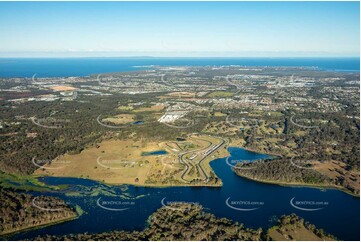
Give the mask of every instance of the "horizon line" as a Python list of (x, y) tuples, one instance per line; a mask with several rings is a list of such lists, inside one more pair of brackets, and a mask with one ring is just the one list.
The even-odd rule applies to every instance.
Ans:
[(27, 59), (34, 58), (41, 59), (62, 58), (230, 58), (228, 59), (235, 58), (270, 58), (268, 59), (277, 58), (360, 58), (360, 54), (359, 56), (32, 56), (0, 56), (0, 59), (5, 58), (16, 58)]

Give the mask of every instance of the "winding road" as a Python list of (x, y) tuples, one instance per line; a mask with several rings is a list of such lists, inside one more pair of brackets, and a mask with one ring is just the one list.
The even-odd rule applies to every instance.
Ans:
[[(211, 147), (213, 143), (208, 140), (200, 138), (197, 139), (207, 142), (209, 144), (206, 148), (202, 148), (197, 150), (193, 150), (179, 154), (179, 163), (184, 164), (186, 167), (181, 176), (181, 179), (186, 182), (188, 183), (191, 181), (186, 180), (184, 177), (188, 171), (190, 166), (189, 165), (183, 158), (186, 155), (190, 153), (198, 152), (202, 151), (206, 151)], [(214, 138), (219, 138), (221, 141), (221, 143), (212, 148), (212, 151), (210, 152), (199, 160), (199, 161), (196, 165), (200, 168), (205, 178), (204, 180), (208, 180), (209, 178), (209, 177), (206, 173), (201, 165), (202, 161), (204, 160), (210, 155), (221, 147), (225, 142), (226, 141), (222, 138), (216, 137), (211, 136)]]

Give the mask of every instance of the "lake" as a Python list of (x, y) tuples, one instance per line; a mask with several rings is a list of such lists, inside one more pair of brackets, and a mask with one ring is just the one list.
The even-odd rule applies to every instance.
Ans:
[(156, 150), (158, 151), (144, 152), (140, 155), (145, 156), (160, 155), (164, 155), (169, 153), (165, 150)]
[[(49, 234), (58, 235), (72, 233), (81, 233), (86, 232), (95, 233), (114, 230), (124, 230), (143, 229), (146, 225), (147, 218), (155, 211), (162, 206), (166, 206), (173, 202), (196, 202), (201, 204), (207, 212), (213, 213), (218, 217), (225, 217), (242, 223), (247, 227), (257, 228), (261, 227), (266, 228), (275, 224), (275, 218), (285, 214), (295, 213), (299, 216), (343, 240), (359, 240), (359, 234), (360, 222), (359, 218), (360, 208), (360, 199), (340, 191), (331, 189), (323, 190), (306, 187), (289, 187), (259, 183), (237, 176), (226, 162), (226, 157), (212, 161), (211, 165), (218, 177), (222, 178), (223, 186), (218, 188), (196, 187), (149, 188), (132, 186), (110, 186), (86, 179), (46, 177), (41, 179), (46, 183), (54, 185), (69, 184), (69, 188), (65, 191), (72, 196), (66, 196), (64, 192), (47, 194), (59, 196), (72, 205), (80, 205), (85, 212), (79, 219), (64, 223), (39, 229), (16, 234), (9, 239), (16, 240), (31, 238), (40, 235)], [(256, 160), (269, 158), (269, 156), (252, 152), (239, 148), (230, 147), (231, 160)], [(122, 194), (122, 198), (114, 196)]]

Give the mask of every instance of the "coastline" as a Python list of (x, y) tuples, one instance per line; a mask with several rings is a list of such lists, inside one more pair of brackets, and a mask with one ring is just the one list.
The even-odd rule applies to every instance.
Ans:
[[(139, 71), (138, 66), (183, 66), (189, 64), (192, 66), (223, 65), (234, 65), (259, 67), (260, 66), (269, 66), (273, 67), (277, 66), (290, 67), (303, 67), (313, 68), (317, 67), (319, 71), (332, 72), (354, 72), (359, 73), (359, 57), (266, 57), (154, 57), (139, 57), (136, 56), (132, 57), (41, 57), (0, 57), (0, 76), (3, 78), (30, 78), (37, 72), (39, 77), (45, 77), (49, 78), (56, 77), (73, 77), (77, 76), (84, 77), (94, 75), (101, 73), (128, 72)], [(42, 69), (47, 71), (41, 71), (31, 66), (29, 69), (29, 63), (35, 60)], [(80, 63), (88, 63), (97, 64), (97, 68), (85, 68)], [(75, 68), (69, 68), (64, 64), (70, 61)], [(24, 71), (18, 73), (19, 65), (24, 67)], [(51, 68), (52, 63), (58, 65), (57, 69)], [(117, 64), (117, 66), (109, 68), (109, 64)], [(17, 66), (13, 64), (14, 60), (18, 62)], [(335, 62), (339, 64), (336, 67), (334, 64)], [(344, 60), (348, 61), (345, 64)]]
[[(325, 189), (332, 189), (341, 191), (345, 193), (354, 197), (360, 198), (360, 194), (355, 194), (351, 192), (343, 187), (339, 186), (326, 185), (320, 184), (313, 184), (290, 182), (292, 183), (274, 181), (270, 180), (265, 180), (255, 179), (237, 174), (233, 168), (232, 171), (238, 176), (250, 180), (261, 183), (277, 185), (281, 186), (298, 187), (303, 187)], [(147, 184), (125, 183), (109, 183), (102, 181), (89, 178), (69, 177), (58, 177), (61, 178), (68, 178), (85, 179), (94, 181), (106, 185), (111, 185), (115, 186), (120, 185), (127, 185), (136, 187), (155, 188), (159, 188), (182, 187), (213, 187), (218, 188), (223, 186), (222, 180), (215, 174), (219, 180), (219, 184), (191, 184), (187, 183), (181, 184)], [(240, 148), (250, 152), (261, 154), (265, 154), (274, 158), (280, 157), (281, 155), (273, 153), (274, 154), (264, 153), (256, 150), (243, 147), (235, 146), (227, 146), (227, 150), (229, 147)], [(220, 157), (217, 157), (207, 162), (208, 166), (213, 160), (225, 158), (231, 156), (224, 156)], [(35, 178), (50, 177), (56, 177), (54, 176), (46, 176), (34, 175)]]
[(18, 230), (5, 232), (1, 234), (0, 233), (0, 238), (4, 238), (7, 239), (7, 238), (17, 234), (20, 233), (32, 230), (35, 230), (43, 228), (54, 225), (63, 223), (78, 219), (82, 214), (77, 211), (77, 215), (73, 217), (67, 218), (60, 220), (48, 223), (41, 224), (33, 226), (30, 226), (24, 227)]
[[(292, 183), (274, 181), (270, 180), (266, 180), (256, 179), (245, 176), (240, 175), (235, 172), (234, 169), (232, 169), (235, 174), (240, 177), (250, 180), (262, 183), (269, 184), (284, 186), (305, 187), (317, 188), (330, 189), (338, 190), (343, 192), (354, 197), (356, 197), (360, 198), (360, 194), (355, 194), (351, 192), (345, 188), (341, 186), (332, 185), (314, 184), (301, 183), (291, 182)], [(252, 152), (260, 154), (265, 154), (270, 156), (274, 158), (282, 157), (282, 155), (274, 153), (265, 153), (258, 151), (254, 149), (250, 149), (243, 147), (235, 147), (237, 148), (241, 148), (246, 150)]]
[(338, 190), (343, 192), (354, 197), (360, 198), (360, 196), (361, 195), (352, 193), (346, 189), (342, 187), (338, 186), (327, 185), (317, 184), (298, 183), (294, 182), (288, 183), (284, 182), (280, 182), (268, 180), (264, 180), (256, 179), (245, 176), (240, 175), (235, 172), (236, 175), (242, 178), (257, 182), (267, 184), (277, 185), (281, 186), (298, 187), (318, 188), (321, 189), (329, 189)]
[[(197, 184), (190, 184), (186, 183), (182, 184), (145, 184), (125, 183), (109, 183), (102, 181), (89, 178), (79, 177), (74, 177), (68, 176), (70, 177), (63, 176), (65, 177), (44, 175), (45, 176), (38, 175), (34, 175), (34, 178), (38, 179), (43, 178), (48, 178), (46, 177), (53, 178), (71, 178), (78, 179), (89, 180), (100, 183), (101, 184), (111, 186), (119, 186), (123, 185), (130, 186), (138, 187), (155, 188), (159, 188), (180, 187), (222, 187), (223, 183), (219, 177), (218, 178), (220, 182), (220, 184), (207, 184), (203, 185)], [(60, 186), (65, 185), (67, 184), (64, 184), (60, 185), (51, 185), (54, 186)]]
[[(256, 182), (273, 184), (274, 185), (296, 186), (301, 187), (308, 187), (317, 188), (317, 186), (315, 185), (300, 184), (294, 183), (295, 184), (291, 183), (279, 184), (281, 183), (263, 181), (259, 180), (261, 181), (256, 181)], [(33, 230), (44, 227), (57, 224), (58, 223), (60, 223), (77, 219), (78, 218), (75, 218), (71, 219), (62, 221), (58, 221), (53, 223), (40, 226), (32, 227), (25, 230), (20, 230), (9, 234), (14, 234), (23, 232), (27, 230)], [(320, 186), (318, 188), (335, 189), (340, 190), (342, 189), (332, 187)], [(175, 187), (177, 186), (153, 186), (151, 187), (158, 188)], [(149, 186), (137, 185), (133, 185), (132, 186), (143, 187), (147, 187)], [(79, 178), (82, 179), (90, 180), (94, 181), (94, 180), (87, 178)], [(103, 182), (97, 181), (98, 182), (104, 184), (108, 184)], [(219, 158), (216, 158), (211, 160), (211, 162), (217, 159)], [(190, 187), (189, 184), (184, 184), (187, 185)], [(235, 148), (239, 148), (241, 147), (237, 147)], [(234, 172), (233, 169), (232, 172)]]

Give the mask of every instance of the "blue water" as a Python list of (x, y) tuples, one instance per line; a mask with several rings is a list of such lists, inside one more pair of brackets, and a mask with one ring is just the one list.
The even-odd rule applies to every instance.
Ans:
[(32, 77), (35, 73), (39, 77), (57, 77), (80, 76), (86, 76), (99, 73), (113, 72), (132, 71), (142, 69), (140, 66), (154, 65), (167, 66), (198, 66), (217, 65), (215, 66), (230, 65), (257, 66), (292, 66), (317, 67), (322, 70), (341, 71), (352, 71), (359, 72), (360, 68), (360, 58), (0, 58), (0, 77)]
[(137, 125), (143, 124), (145, 122), (143, 121), (135, 121), (137, 122), (133, 122), (132, 124)]
[(159, 155), (163, 155), (167, 154), (167, 151), (163, 150), (159, 150), (157, 151), (148, 152), (144, 152), (143, 151), (142, 156), (146, 156)]
[[(78, 204), (87, 212), (78, 219), (61, 224), (17, 234), (10, 239), (19, 240), (33, 237), (37, 235), (51, 234), (56, 235), (86, 232), (94, 233), (115, 230), (125, 230), (140, 229), (145, 228), (147, 217), (162, 206), (161, 200), (166, 204), (176, 201), (197, 202), (204, 206), (206, 212), (212, 213), (219, 217), (225, 217), (242, 223), (247, 227), (257, 228), (261, 227), (266, 228), (274, 224), (274, 218), (286, 214), (295, 213), (310, 222), (343, 240), (359, 240), (359, 234), (360, 222), (359, 218), (360, 208), (360, 199), (337, 190), (324, 190), (302, 187), (287, 187), (260, 183), (244, 179), (236, 175), (226, 163), (226, 158), (213, 160), (211, 165), (218, 177), (222, 178), (223, 184), (222, 188), (191, 187), (151, 188), (128, 186), (128, 190), (124, 191), (125, 186), (112, 186), (113, 190), (118, 194), (130, 193), (126, 195), (134, 198), (140, 195), (146, 196), (132, 200), (135, 203), (131, 205), (117, 205), (111, 208), (129, 208), (128, 210), (118, 211), (110, 211), (97, 206), (97, 200), (106, 201), (114, 201), (115, 197), (103, 196), (66, 197), (62, 194), (57, 194), (73, 205)], [(89, 189), (101, 185), (104, 189), (112, 187), (85, 179), (48, 177), (43, 180), (49, 184), (57, 185), (62, 184), (69, 184), (73, 190), (82, 185)], [(301, 211), (290, 205), (290, 200), (294, 197), (299, 201), (324, 201), (329, 203), (317, 211)], [(251, 152), (238, 148), (229, 148), (232, 160), (255, 160), (267, 158), (269, 156)], [(229, 197), (233, 201), (241, 201), (262, 202), (262, 205), (253, 206), (258, 209), (251, 211), (240, 211), (232, 209), (226, 205), (226, 201)], [(125, 199), (121, 201), (129, 201)]]

